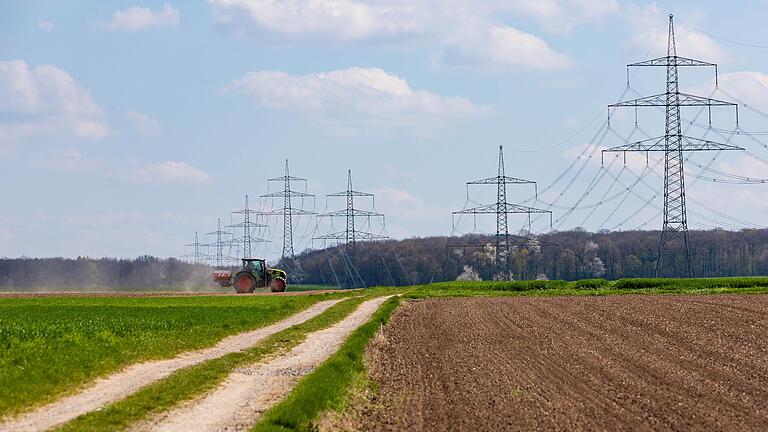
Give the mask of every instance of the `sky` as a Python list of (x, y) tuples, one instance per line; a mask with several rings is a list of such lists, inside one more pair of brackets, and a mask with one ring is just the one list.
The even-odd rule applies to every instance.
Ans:
[[(637, 129), (633, 110), (611, 111), (611, 129), (606, 129), (608, 103), (664, 92), (664, 71), (654, 67), (633, 71), (628, 89), (625, 64), (665, 55), (668, 14), (675, 14), (678, 55), (719, 63), (719, 88), (715, 88), (713, 71), (690, 68), (680, 71), (681, 91), (740, 102), (740, 127), (743, 131), (768, 132), (768, 33), (768, 1), (478, 0), (326, 0), (95, 1), (0, 1), (0, 256), (134, 257), (145, 254), (169, 258), (187, 253), (197, 231), (201, 242), (212, 242), (218, 217), (224, 226), (240, 221), (232, 212), (243, 207), (246, 193), (254, 209), (271, 210), (282, 203), (259, 197), (283, 187), (266, 179), (282, 175), (287, 158), (292, 175), (308, 179), (293, 186), (317, 196), (293, 204), (318, 213), (344, 208), (344, 201), (324, 195), (344, 190), (351, 169), (355, 189), (375, 194), (375, 204), (360, 198), (358, 208), (384, 213), (384, 222), (360, 220), (357, 227), (394, 238), (494, 231), (494, 217), (454, 218), (450, 212), (496, 200), (492, 186), (464, 186), (467, 181), (496, 175), (498, 146), (504, 145), (506, 174), (537, 181), (538, 202), (531, 185), (509, 185), (507, 200), (553, 211), (553, 217), (533, 218), (532, 232), (579, 227), (590, 229), (659, 229), (663, 167), (658, 155), (599, 156), (605, 148), (664, 133), (664, 115), (652, 107), (639, 112)], [(716, 108), (709, 129), (706, 111), (684, 110), (690, 135), (738, 144), (747, 151), (693, 154), (686, 162), (689, 221), (692, 229), (758, 227), (768, 224), (768, 184), (724, 184), (723, 180), (768, 179), (768, 135), (729, 135), (736, 125), (732, 108)], [(326, 245), (311, 238), (343, 228), (344, 221), (310, 217), (295, 220), (295, 251)], [(265, 218), (270, 228), (257, 233), (272, 242), (260, 244), (256, 252), (268, 257), (280, 256), (282, 228), (278, 218)], [(526, 215), (511, 215), (513, 231), (527, 227)]]

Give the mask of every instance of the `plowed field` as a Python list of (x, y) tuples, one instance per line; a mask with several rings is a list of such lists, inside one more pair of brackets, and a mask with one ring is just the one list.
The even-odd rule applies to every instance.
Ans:
[(424, 300), (403, 305), (366, 353), (371, 375), (379, 387), (375, 395), (362, 396), (352, 407), (355, 429), (371, 430), (768, 430), (768, 295), (632, 296), (529, 298), (473, 298)]

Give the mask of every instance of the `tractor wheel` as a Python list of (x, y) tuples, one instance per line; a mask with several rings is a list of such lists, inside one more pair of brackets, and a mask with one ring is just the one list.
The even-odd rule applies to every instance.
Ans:
[(255, 290), (257, 282), (255, 277), (251, 273), (247, 272), (240, 272), (235, 276), (234, 283), (234, 288), (237, 293), (251, 293)]
[(272, 280), (270, 284), (270, 288), (272, 292), (283, 292), (287, 289), (286, 288), (287, 285), (285, 280), (281, 278), (276, 278)]

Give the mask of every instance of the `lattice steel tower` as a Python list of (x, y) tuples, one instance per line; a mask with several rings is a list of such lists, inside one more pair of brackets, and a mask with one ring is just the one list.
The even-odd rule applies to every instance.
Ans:
[(216, 251), (215, 258), (215, 264), (217, 268), (223, 267), (224, 263), (224, 256), (223, 251), (225, 246), (229, 244), (229, 241), (225, 239), (224, 235), (225, 236), (231, 235), (231, 233), (222, 230), (220, 217), (217, 220), (217, 230), (212, 232), (206, 233), (208, 235), (216, 235), (216, 242), (211, 246), (214, 246)]
[(243, 243), (243, 258), (253, 258), (252, 253), (252, 249), (253, 243), (257, 243), (268, 242), (268, 240), (253, 236), (253, 230), (259, 228), (267, 228), (268, 226), (264, 224), (257, 223), (251, 220), (251, 215), (257, 215), (261, 213), (256, 210), (250, 209), (248, 195), (245, 195), (245, 207), (241, 210), (234, 211), (233, 214), (239, 214), (243, 215), (243, 222), (227, 226), (231, 228), (242, 228), (243, 232), (243, 237), (236, 239)]
[(551, 222), (551, 211), (511, 203), (507, 202), (507, 193), (506, 188), (507, 184), (533, 184), (536, 188), (536, 182), (529, 180), (506, 176), (504, 163), (503, 146), (499, 146), (498, 167), (497, 176), (468, 182), (467, 185), (497, 185), (497, 199), (495, 203), (453, 212), (452, 215), (475, 214), (496, 214), (495, 263), (498, 275), (507, 278), (510, 273), (510, 243), (511, 237), (517, 237), (508, 233), (508, 214), (528, 214), (530, 227), (530, 215), (549, 213)]
[(295, 207), (293, 204), (293, 198), (314, 198), (314, 195), (293, 190), (291, 186), (293, 182), (304, 182), (306, 186), (307, 179), (290, 176), (288, 161), (286, 158), (284, 176), (268, 179), (268, 182), (283, 182), (283, 190), (281, 191), (262, 195), (263, 198), (283, 198), (283, 207), (265, 212), (260, 212), (259, 214), (268, 216), (273, 215), (283, 215), (283, 237), (282, 260), (290, 259), (294, 260), (295, 255), (293, 241), (293, 216), (306, 216), (316, 214), (314, 212)]
[(183, 257), (192, 257), (195, 264), (200, 264), (206, 256), (206, 255), (201, 252), (201, 246), (204, 246), (204, 244), (201, 244), (198, 239), (198, 232), (195, 232), (195, 239), (193, 243), (187, 244), (183, 246), (188, 247), (193, 247), (193, 253), (189, 254), (184, 254)]
[(681, 125), (681, 107), (705, 107), (710, 110), (710, 123), (712, 106), (736, 106), (736, 122), (738, 126), (738, 106), (733, 103), (679, 92), (678, 66), (713, 67), (715, 72), (715, 81), (717, 86), (717, 64), (677, 56), (676, 49), (673, 15), (669, 15), (667, 56), (627, 65), (627, 86), (629, 86), (629, 67), (666, 67), (666, 92), (664, 93), (609, 105), (609, 109), (619, 107), (664, 107), (666, 112), (665, 135), (602, 150), (606, 152), (663, 152), (665, 160), (664, 185), (664, 215), (656, 271), (657, 276), (678, 276), (681, 272), (679, 268), (683, 260), (687, 276), (693, 277), (689, 242), (685, 197), (684, 152), (694, 151), (731, 150), (744, 150), (739, 147), (683, 135)]
[(343, 210), (333, 211), (316, 215), (320, 218), (325, 218), (344, 217), (346, 221), (346, 226), (345, 230), (316, 237), (313, 239), (324, 240), (332, 240), (343, 241), (348, 246), (353, 256), (357, 240), (376, 240), (385, 239), (388, 237), (356, 229), (355, 223), (355, 219), (361, 217), (374, 218), (379, 218), (383, 221), (384, 215), (380, 213), (355, 208), (354, 197), (366, 197), (374, 199), (374, 194), (354, 190), (352, 185), (351, 170), (348, 170), (348, 185), (346, 191), (329, 194), (326, 197), (344, 197), (346, 200), (346, 208)]

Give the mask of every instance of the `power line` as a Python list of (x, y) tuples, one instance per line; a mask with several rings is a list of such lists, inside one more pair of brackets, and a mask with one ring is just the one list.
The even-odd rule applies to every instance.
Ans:
[(690, 24), (686, 23), (682, 21), (679, 21), (681, 24), (709, 37), (729, 43), (740, 46), (755, 48), (764, 49), (768, 49), (768, 45), (763, 45), (757, 44), (747, 43), (736, 41), (715, 35), (700, 29)]

